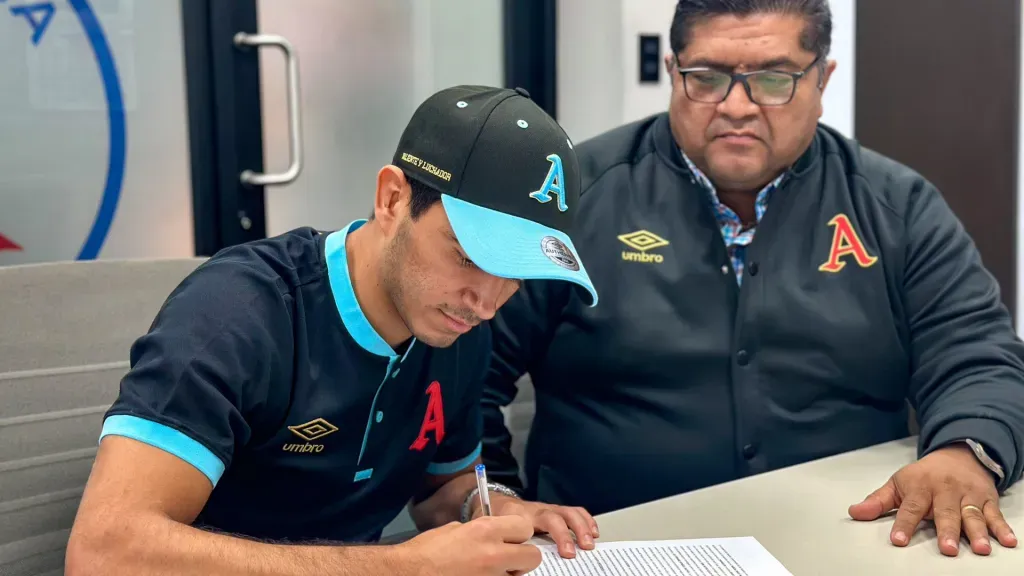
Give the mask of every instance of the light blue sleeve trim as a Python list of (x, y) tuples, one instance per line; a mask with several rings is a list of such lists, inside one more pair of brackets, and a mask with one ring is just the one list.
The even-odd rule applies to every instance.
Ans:
[(216, 486), (225, 470), (225, 464), (205, 446), (181, 432), (177, 430), (159, 423), (135, 416), (127, 415), (116, 415), (108, 417), (105, 421), (99, 438), (109, 435), (124, 436), (153, 446), (178, 457), (198, 469)]
[(464, 458), (454, 462), (446, 463), (432, 463), (427, 466), (427, 473), (435, 475), (443, 475), (452, 474), (463, 470), (470, 466), (475, 459), (481, 454), (482, 447), (482, 443), (478, 443), (474, 451)]

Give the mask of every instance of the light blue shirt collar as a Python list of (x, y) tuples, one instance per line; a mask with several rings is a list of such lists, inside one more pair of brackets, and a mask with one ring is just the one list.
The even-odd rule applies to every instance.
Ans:
[[(359, 346), (375, 355), (393, 359), (398, 356), (392, 348), (379, 334), (368, 321), (357, 300), (352, 283), (347, 260), (346, 241), (348, 234), (365, 224), (368, 220), (360, 219), (352, 222), (346, 227), (329, 234), (325, 243), (325, 253), (330, 285), (336, 306), (346, 329)], [(409, 345), (410, 350), (415, 342)]]

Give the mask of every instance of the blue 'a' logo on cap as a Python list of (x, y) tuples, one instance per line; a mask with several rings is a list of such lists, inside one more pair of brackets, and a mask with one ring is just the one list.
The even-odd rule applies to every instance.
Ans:
[(562, 186), (564, 179), (562, 163), (560, 157), (556, 154), (551, 154), (546, 158), (551, 164), (545, 180), (540, 189), (530, 193), (530, 197), (535, 199), (542, 204), (551, 201), (551, 194), (555, 194), (558, 198), (558, 209), (563, 212), (568, 209), (565, 199), (564, 192)]

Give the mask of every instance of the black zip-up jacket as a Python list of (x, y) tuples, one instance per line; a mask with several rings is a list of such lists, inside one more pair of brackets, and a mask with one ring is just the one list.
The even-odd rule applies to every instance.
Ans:
[(984, 268), (974, 244), (937, 189), (920, 175), (822, 126), (771, 200), (747, 251), (742, 287), (738, 284), (707, 194), (688, 171), (670, 131), (667, 113), (618, 128), (577, 146), (584, 191), (573, 238), (600, 296), (599, 305), (590, 309), (566, 283), (528, 281), (492, 321), (494, 349), (484, 400), (485, 438), (483, 458), (493, 479), (522, 489), (500, 408), (513, 400), (519, 375), (529, 372), (536, 391), (536, 411), (524, 465), (526, 497), (603, 512), (907, 436), (909, 399), (920, 425), (920, 455), (966, 437), (979, 441), (1006, 470), (1000, 491), (1021, 477), (1024, 452), (1024, 346), (1015, 334), (995, 280)]

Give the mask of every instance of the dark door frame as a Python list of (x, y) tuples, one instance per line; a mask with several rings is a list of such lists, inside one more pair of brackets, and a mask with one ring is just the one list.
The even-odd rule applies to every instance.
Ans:
[(556, 51), (557, 39), (557, 0), (504, 0), (504, 13), (503, 24), (504, 36), (505, 88), (522, 87), (530, 93), (533, 100), (552, 117), (557, 119), (557, 55)]
[(181, 0), (193, 201), (195, 251), (197, 256), (209, 256), (222, 248), (266, 237), (266, 222), (263, 186), (244, 186), (238, 178), (243, 170), (263, 171), (262, 115), (258, 48), (234, 46), (233, 37), (238, 32), (256, 33), (258, 25), (256, 0)]

